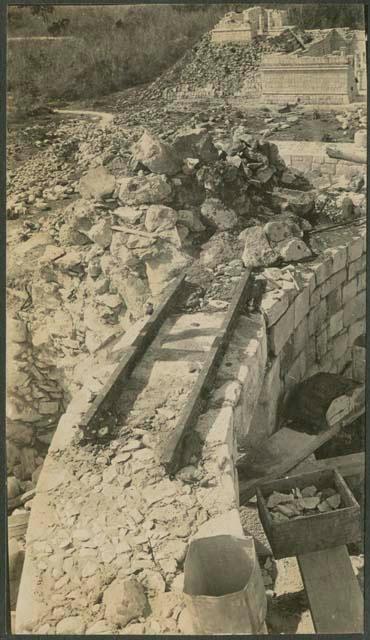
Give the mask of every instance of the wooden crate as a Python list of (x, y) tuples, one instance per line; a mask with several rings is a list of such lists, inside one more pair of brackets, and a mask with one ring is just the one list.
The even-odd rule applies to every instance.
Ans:
[[(257, 491), (257, 499), (260, 518), (273, 552), (276, 559), (317, 551), (361, 540), (361, 528), (360, 507), (342, 476), (334, 469), (301, 474), (261, 484)], [(302, 489), (315, 484), (318, 490), (331, 487), (339, 493), (345, 506), (334, 511), (302, 516), (288, 521), (274, 522), (267, 507), (266, 500), (273, 491), (288, 492), (295, 487)]]

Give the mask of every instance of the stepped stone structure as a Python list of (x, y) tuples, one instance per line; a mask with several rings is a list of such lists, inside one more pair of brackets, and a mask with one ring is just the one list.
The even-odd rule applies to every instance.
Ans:
[(219, 44), (234, 42), (240, 44), (249, 43), (259, 35), (274, 36), (278, 35), (288, 27), (288, 12), (274, 9), (266, 9), (258, 5), (258, 7), (252, 7), (242, 12), (231, 12), (225, 15), (212, 32), (212, 42)]
[(317, 37), (303, 50), (293, 54), (276, 54), (265, 57), (261, 67), (263, 97), (269, 102), (283, 102), (299, 98), (301, 102), (316, 104), (346, 104), (354, 101), (358, 96), (366, 94), (366, 39), (365, 32), (358, 31), (347, 34), (341, 33), (335, 29), (326, 31), (321, 37)]

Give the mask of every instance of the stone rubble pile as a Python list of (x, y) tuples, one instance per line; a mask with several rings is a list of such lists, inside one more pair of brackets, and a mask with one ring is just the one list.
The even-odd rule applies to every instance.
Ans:
[[(257, 37), (252, 43), (241, 45), (233, 43), (218, 44), (212, 43), (210, 33), (204, 35), (194, 47), (189, 51), (169, 70), (163, 74), (144, 91), (141, 97), (145, 100), (149, 100), (172, 96), (173, 92), (196, 91), (200, 89), (209, 89), (213, 96), (235, 96), (242, 90), (259, 91), (259, 67), (263, 54), (275, 51), (293, 51), (302, 47), (289, 29), (279, 36), (274, 38)], [(307, 42), (310, 36), (297, 31), (299, 37), (303, 42)], [(124, 104), (119, 101), (118, 109)]]
[(359, 109), (347, 111), (343, 113), (336, 115), (336, 119), (337, 119), (342, 129), (346, 131), (349, 130), (357, 131), (359, 129), (367, 129), (367, 117), (366, 110), (362, 107), (357, 108)]
[(340, 494), (334, 489), (330, 487), (319, 490), (313, 485), (299, 489), (299, 487), (292, 489), (290, 493), (282, 492), (273, 492), (269, 497), (267, 501), (267, 506), (274, 522), (282, 522), (299, 517), (310, 516), (332, 511), (341, 508), (342, 498)]
[(334, 181), (321, 176), (317, 177), (312, 176), (312, 182), (316, 186), (315, 205), (322, 221), (326, 220), (330, 223), (347, 222), (366, 215), (366, 183), (365, 166), (363, 175), (359, 174), (349, 178), (342, 175), (337, 177)]
[[(7, 424), (7, 473), (21, 481), (32, 480), (35, 485), (45, 455), (60, 416), (65, 409), (63, 391), (58, 383), (58, 376), (54, 367), (42, 351), (34, 346), (29, 332), (25, 323), (18, 319), (10, 319), (7, 326), (8, 339), (7, 346), (7, 404), (6, 408)], [(16, 497), (13, 490), (9, 497)]]

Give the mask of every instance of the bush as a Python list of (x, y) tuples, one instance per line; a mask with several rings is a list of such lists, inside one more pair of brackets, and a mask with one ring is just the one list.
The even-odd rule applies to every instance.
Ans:
[(215, 24), (228, 8), (225, 4), (218, 6), (197, 5), (182, 7), (158, 5), (154, 6), (78, 7), (55, 7), (53, 12), (45, 16), (32, 15), (27, 30), (24, 20), (29, 12), (27, 7), (22, 10), (14, 7), (9, 9), (9, 35), (50, 35), (50, 24), (70, 19), (62, 34), (72, 39), (56, 39), (52, 41), (10, 41), (8, 49), (8, 89), (13, 93), (15, 105), (20, 108), (28, 100), (75, 99), (96, 97), (151, 81), (177, 60), (207, 31)]

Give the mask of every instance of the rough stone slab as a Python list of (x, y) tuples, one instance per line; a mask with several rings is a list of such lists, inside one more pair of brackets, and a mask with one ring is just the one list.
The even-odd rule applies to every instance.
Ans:
[(295, 298), (294, 303), (294, 329), (300, 324), (304, 317), (308, 314), (310, 306), (309, 304), (310, 300), (309, 292), (309, 288), (307, 287)]
[(274, 355), (278, 355), (288, 340), (292, 333), (294, 328), (294, 307), (292, 304), (287, 311), (279, 320), (274, 326), (269, 329), (268, 336), (269, 347)]
[(241, 538), (245, 537), (241, 523), (240, 516), (238, 509), (232, 509), (222, 514), (212, 518), (203, 524), (192, 538), (193, 539), (206, 538), (221, 535), (230, 535)]
[(364, 246), (364, 241), (362, 236), (357, 236), (359, 237), (354, 237), (348, 247), (348, 260), (350, 263), (360, 258), (363, 252)]
[(332, 272), (332, 258), (315, 263), (310, 263), (310, 269), (312, 269), (315, 275), (317, 287), (323, 283), (331, 276)]
[(339, 287), (347, 278), (347, 273), (346, 269), (342, 269), (329, 278), (326, 282), (323, 283), (321, 290), (321, 294), (322, 298), (326, 297), (333, 291)]
[(270, 327), (276, 323), (279, 319), (286, 311), (289, 305), (289, 299), (285, 292), (279, 290), (275, 290), (266, 293), (263, 297), (261, 305), (261, 308), (265, 316), (267, 326)]

